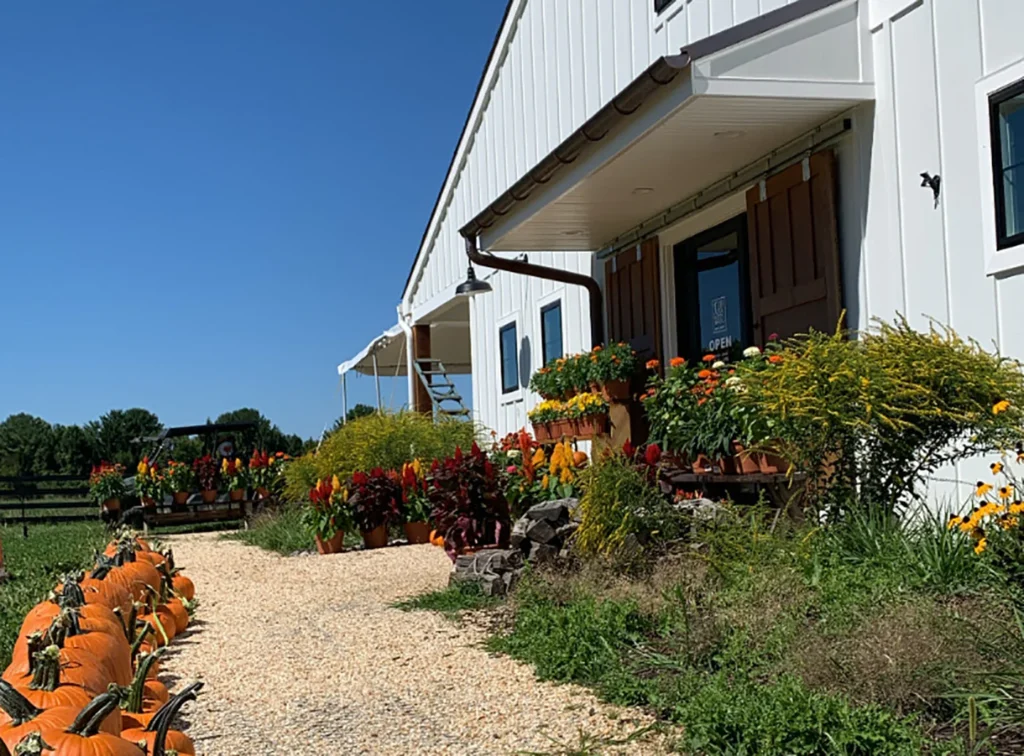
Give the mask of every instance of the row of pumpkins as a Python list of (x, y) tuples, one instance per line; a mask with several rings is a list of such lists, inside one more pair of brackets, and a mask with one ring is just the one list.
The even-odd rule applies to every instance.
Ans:
[(15, 645), (12, 662), (0, 679), (0, 756), (194, 756), (195, 750), (191, 738), (169, 726), (184, 704), (195, 699), (203, 683), (195, 682), (173, 697), (157, 677), (166, 646), (189, 625), (195, 594), (193, 583), (175, 568), (171, 551), (161, 553), (132, 533), (124, 530), (97, 559), (96, 567), (87, 577), (82, 573), (66, 576), (47, 600), (35, 606), (26, 616)]

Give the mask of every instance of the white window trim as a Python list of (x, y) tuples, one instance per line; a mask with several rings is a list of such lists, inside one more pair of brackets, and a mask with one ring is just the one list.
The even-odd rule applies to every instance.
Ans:
[[(523, 323), (518, 310), (498, 319), (495, 325), (495, 335), (497, 339), (496, 352), (496, 362), (497, 368), (496, 375), (498, 399), (499, 406), (505, 406), (523, 401), (524, 391), (521, 378), (521, 347), (523, 336)], [(516, 329), (517, 388), (513, 391), (505, 393), (503, 389), (503, 369), (501, 343), (500, 337), (502, 329), (510, 323), (515, 323)]]
[(1001, 250), (997, 249), (997, 233), (995, 213), (996, 204), (994, 185), (989, 98), (994, 93), (1024, 79), (1024, 59), (980, 79), (976, 84), (976, 112), (979, 149), (978, 153), (981, 178), (981, 202), (983, 245), (986, 263), (986, 275), (999, 276), (1024, 269), (1024, 243)]
[(542, 312), (544, 308), (556, 302), (561, 302), (561, 332), (563, 357), (566, 353), (566, 326), (565, 317), (566, 313), (565, 290), (561, 287), (552, 293), (537, 299), (535, 303), (535, 332), (538, 338), (538, 351), (536, 363), (536, 367), (543, 367), (544, 335)]

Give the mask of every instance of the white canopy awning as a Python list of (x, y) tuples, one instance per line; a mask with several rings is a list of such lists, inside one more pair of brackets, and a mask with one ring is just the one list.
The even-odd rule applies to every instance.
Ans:
[[(384, 377), (407, 376), (406, 344), (407, 340), (401, 325), (397, 324), (374, 339), (353, 358), (338, 365), (338, 375), (354, 372), (371, 376), (375, 375), (374, 357), (376, 357), (376, 375)], [(441, 361), (449, 374), (471, 374), (469, 322), (444, 322), (433, 324), (431, 328), (431, 358)]]

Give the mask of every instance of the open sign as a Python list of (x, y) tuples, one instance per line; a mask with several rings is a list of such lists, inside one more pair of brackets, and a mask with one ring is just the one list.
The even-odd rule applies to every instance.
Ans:
[(734, 341), (733, 337), (731, 335), (713, 339), (708, 342), (708, 352), (714, 352), (723, 351), (731, 348)]

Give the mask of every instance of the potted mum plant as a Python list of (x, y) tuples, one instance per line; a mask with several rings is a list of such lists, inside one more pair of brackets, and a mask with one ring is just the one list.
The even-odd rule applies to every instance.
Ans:
[(162, 500), (166, 487), (166, 483), (163, 474), (158, 465), (149, 461), (145, 456), (139, 463), (136, 469), (135, 484), (135, 491), (145, 507), (155, 507), (157, 502)]
[(380, 468), (375, 468), (370, 473), (358, 472), (354, 473), (348, 486), (348, 504), (351, 510), (354, 523), (360, 530), (367, 549), (387, 546), (389, 525), (398, 521), (401, 515), (399, 507), (402, 497), (402, 489), (395, 472), (386, 472)]
[(198, 483), (199, 489), (204, 503), (212, 503), (216, 501), (218, 490), (218, 466), (213, 458), (208, 454), (193, 461), (193, 472)]
[(528, 417), (532, 424), (535, 437), (539, 443), (561, 437), (562, 433), (561, 423), (565, 416), (565, 405), (560, 400), (546, 400), (537, 405), (534, 409), (528, 412)]
[(581, 393), (569, 400), (566, 405), (566, 411), (572, 426), (572, 434), (577, 438), (585, 440), (604, 433), (607, 426), (609, 406), (607, 402), (601, 395), (594, 393)]
[(345, 493), (338, 476), (333, 476), (330, 481), (318, 480), (316, 485), (309, 492), (310, 505), (303, 511), (303, 522), (314, 538), (318, 552), (322, 555), (343, 552), (344, 531), (352, 526), (350, 511), (345, 501)]
[(630, 396), (630, 383), (637, 369), (636, 353), (627, 343), (620, 342), (605, 347), (599, 346), (594, 347), (589, 356), (589, 369), (588, 374), (590, 386), (595, 393), (599, 391), (607, 402), (628, 400)]
[(241, 460), (237, 458), (234, 459), (224, 458), (221, 465), (221, 478), (224, 482), (229, 494), (229, 500), (233, 502), (244, 501), (248, 480), (247, 471)]
[(102, 462), (92, 468), (89, 480), (90, 495), (101, 507), (104, 512), (119, 512), (121, 507), (121, 500), (126, 492), (124, 481), (124, 467), (119, 464), (113, 464)]
[(164, 476), (168, 489), (172, 492), (173, 504), (180, 507), (186, 504), (191, 490), (195, 482), (195, 476), (191, 466), (186, 463), (173, 460), (168, 462)]
[(406, 463), (403, 467), (401, 475), (403, 528), (409, 544), (424, 544), (430, 541), (430, 527), (429, 520), (431, 508), (430, 502), (427, 496), (427, 485), (423, 468), (419, 459)]

